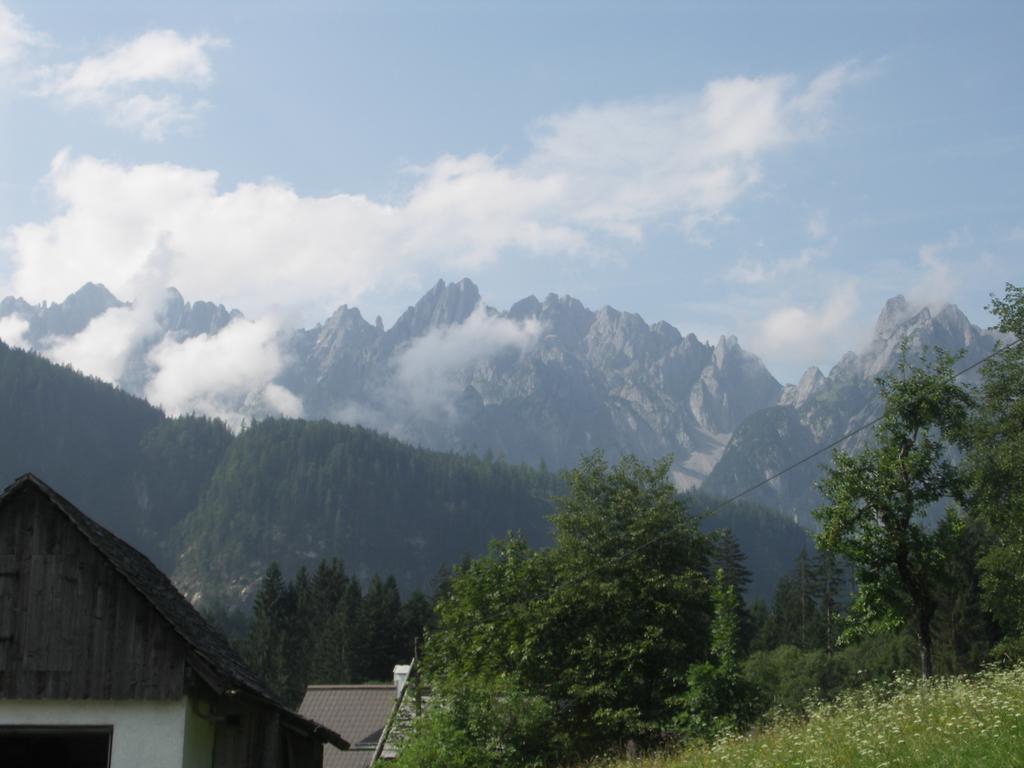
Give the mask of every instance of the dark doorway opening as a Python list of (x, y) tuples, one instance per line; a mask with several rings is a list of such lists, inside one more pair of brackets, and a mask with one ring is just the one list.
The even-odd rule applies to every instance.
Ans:
[(0, 726), (0, 763), (6, 768), (109, 768), (112, 730), (108, 727), (53, 728), (45, 727), (14, 728)]

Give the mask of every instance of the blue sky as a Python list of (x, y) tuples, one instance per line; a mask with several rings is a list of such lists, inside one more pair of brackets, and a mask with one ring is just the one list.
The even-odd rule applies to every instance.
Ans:
[(281, 327), (313, 324), (343, 302), (390, 322), (437, 279), (473, 278), (490, 304), (503, 308), (527, 294), (571, 293), (593, 307), (610, 304), (709, 338), (733, 332), (783, 380), (794, 380), (810, 363), (825, 368), (864, 341), (885, 298), (900, 292), (921, 303), (954, 302), (983, 324), (988, 294), (1024, 280), (1024, 101), (1019, 96), (1024, 63), (1024, 3), (438, 3), (6, 2), (0, 19), (0, 293), (57, 301), (86, 279), (104, 282), (123, 298), (138, 298), (156, 284), (175, 283), (189, 298), (221, 301)]

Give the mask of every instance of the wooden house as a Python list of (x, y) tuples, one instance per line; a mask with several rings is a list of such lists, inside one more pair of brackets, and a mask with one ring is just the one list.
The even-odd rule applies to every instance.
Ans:
[(7, 768), (106, 768), (240, 768), (320, 768), (324, 743), (344, 751), (349, 744), (334, 732), (295, 713), (275, 699), (217, 631), (209, 625), (150, 560), (92, 520), (35, 477), (26, 474), (0, 494), (0, 764)]

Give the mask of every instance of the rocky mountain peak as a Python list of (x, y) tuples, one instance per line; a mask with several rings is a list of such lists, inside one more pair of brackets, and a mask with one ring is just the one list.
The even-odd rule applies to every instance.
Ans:
[(874, 333), (876, 338), (887, 338), (908, 318), (913, 314), (912, 307), (906, 298), (901, 294), (887, 300), (875, 323)]
[(530, 295), (512, 305), (507, 314), (512, 319), (520, 321), (531, 317), (537, 317), (541, 313), (543, 306), (536, 296)]
[(203, 334), (214, 335), (236, 318), (242, 317), (242, 313), (237, 310), (228, 311), (223, 305), (206, 301), (186, 302), (180, 292), (174, 286), (166, 290), (164, 306), (160, 316), (160, 325), (165, 330), (173, 333), (180, 338), (188, 338)]
[(480, 294), (478, 288), (471, 280), (465, 278), (455, 283), (447, 283), (441, 279), (414, 306), (407, 309), (388, 332), (393, 342), (397, 343), (423, 335), (432, 329), (461, 323), (470, 316), (480, 301)]
[(718, 368), (723, 368), (728, 357), (737, 353), (745, 354), (739, 345), (738, 338), (734, 335), (725, 336), (721, 335), (714, 349), (713, 357), (714, 365)]
[(790, 384), (785, 386), (779, 400), (779, 405), (791, 405), (798, 408), (811, 397), (822, 389), (826, 385), (827, 380), (823, 373), (815, 366), (810, 366), (796, 385)]
[(569, 295), (560, 296), (552, 293), (545, 298), (541, 310), (540, 317), (543, 322), (548, 333), (558, 338), (562, 344), (569, 348), (574, 348), (584, 339), (595, 319), (595, 313), (584, 306), (580, 301)]
[(69, 296), (61, 303), (52, 305), (48, 308), (50, 332), (54, 333), (59, 331), (59, 335), (73, 335), (84, 329), (92, 319), (115, 307), (125, 306), (104, 285), (88, 282)]

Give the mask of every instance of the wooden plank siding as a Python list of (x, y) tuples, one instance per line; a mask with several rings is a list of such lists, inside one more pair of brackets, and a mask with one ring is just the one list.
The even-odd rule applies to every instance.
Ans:
[(185, 694), (186, 644), (168, 623), (58, 509), (38, 493), (22, 493), (9, 500), (0, 516), (0, 699), (179, 699)]

